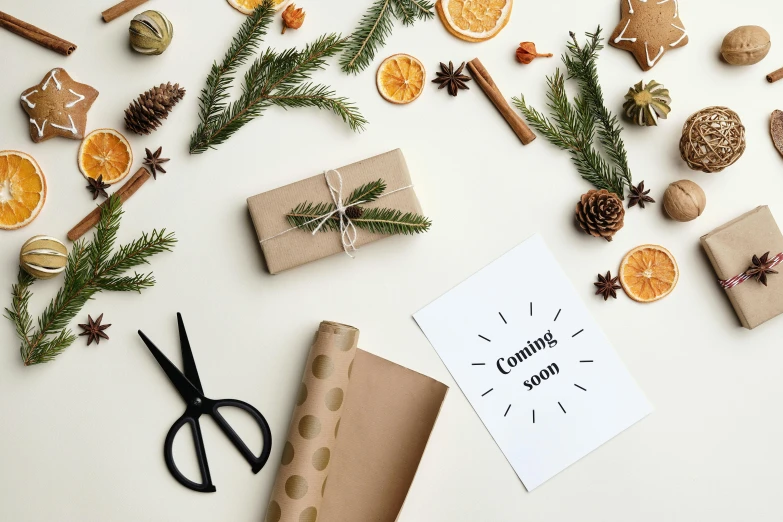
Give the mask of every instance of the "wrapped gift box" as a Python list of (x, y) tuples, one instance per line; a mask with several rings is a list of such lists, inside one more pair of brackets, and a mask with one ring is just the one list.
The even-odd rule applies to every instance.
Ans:
[[(761, 256), (768, 251), (771, 257), (783, 252), (783, 236), (772, 214), (767, 206), (760, 206), (701, 237), (701, 243), (709, 258), (719, 280), (727, 280), (745, 272), (751, 265), (753, 255)], [(728, 296), (744, 328), (752, 329), (769, 320), (783, 313), (783, 273), (768, 275), (768, 285), (764, 286), (753, 278), (726, 290)], [(783, 265), (779, 265), (775, 270), (783, 271)]]
[[(319, 232), (314, 235), (310, 231), (299, 229), (289, 230), (291, 226), (286, 218), (286, 214), (299, 204), (305, 202), (332, 202), (324, 172), (298, 182), (250, 197), (247, 201), (250, 214), (270, 273), (275, 274), (303, 264), (335, 254), (344, 252), (339, 232)], [(409, 171), (401, 149), (392, 151), (342, 167), (337, 168), (343, 180), (342, 193), (344, 197), (363, 184), (381, 179), (386, 183), (388, 193), (412, 185)], [(399, 191), (362, 206), (367, 208), (380, 207), (396, 209), (404, 212), (423, 213), (413, 187)], [(355, 244), (357, 248), (388, 236), (372, 233), (366, 230), (359, 230)]]

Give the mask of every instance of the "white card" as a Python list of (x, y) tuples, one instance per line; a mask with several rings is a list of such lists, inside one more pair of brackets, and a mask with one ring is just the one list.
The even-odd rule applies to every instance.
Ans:
[(650, 413), (653, 409), (579, 298), (540, 236), (535, 235), (415, 314), (415, 319), (463, 391), (527, 489), (532, 490)]

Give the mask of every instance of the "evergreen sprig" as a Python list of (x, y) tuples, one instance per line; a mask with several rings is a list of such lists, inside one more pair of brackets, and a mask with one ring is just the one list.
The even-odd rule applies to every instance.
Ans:
[[(386, 183), (380, 179), (361, 186), (356, 189), (343, 201), (343, 205), (346, 209), (355, 208), (358, 212), (358, 217), (350, 218), (352, 223), (358, 228), (364, 229), (374, 233), (389, 235), (405, 235), (428, 232), (432, 222), (426, 217), (415, 213), (404, 213), (398, 210), (383, 208), (365, 208), (360, 205), (375, 201), (382, 196), (386, 189)], [(299, 228), (312, 232), (319, 226), (324, 217), (332, 213), (337, 209), (334, 203), (317, 203), (305, 202), (296, 206), (286, 217), (291, 226)], [(340, 216), (334, 214), (321, 225), (320, 231), (340, 231)]]
[(336, 34), (323, 35), (300, 50), (293, 48), (278, 52), (269, 48), (255, 59), (242, 78), (240, 97), (228, 104), (229, 91), (239, 67), (255, 54), (273, 19), (275, 11), (271, 0), (264, 0), (245, 21), (234, 39), (221, 64), (214, 63), (208, 76), (206, 84), (200, 96), (199, 124), (191, 137), (190, 150), (192, 154), (201, 153), (224, 142), (248, 122), (261, 115), (268, 107), (277, 106), (285, 109), (299, 107), (314, 107), (331, 111), (337, 115), (355, 131), (362, 130), (368, 123), (355, 105), (346, 98), (338, 96), (330, 87), (309, 82), (313, 73), (326, 67), (326, 59), (345, 49), (347, 40)]
[(24, 365), (44, 363), (52, 360), (75, 341), (76, 337), (68, 328), (69, 324), (87, 302), (102, 291), (138, 292), (155, 284), (155, 280), (152, 274), (123, 275), (131, 269), (147, 263), (151, 256), (172, 249), (176, 241), (173, 233), (166, 233), (165, 229), (146, 234), (128, 244), (122, 246), (112, 255), (122, 216), (121, 200), (114, 194), (102, 207), (101, 216), (92, 240), (88, 243), (83, 239), (75, 242), (68, 256), (63, 285), (37, 320), (35, 329), (29, 310), (29, 301), (32, 295), (30, 288), (36, 279), (20, 268), (17, 284), (12, 286), (12, 306), (6, 309), (6, 315), (15, 325), (17, 335), (21, 342), (20, 352)]
[(405, 25), (413, 25), (416, 20), (426, 20), (434, 17), (434, 3), (422, 0), (376, 0), (362, 17), (357, 27), (350, 36), (344, 53), (341, 58), (340, 63), (342, 70), (347, 73), (357, 74), (366, 68), (374, 58), (379, 48), (385, 46), (386, 38), (391, 35), (393, 28), (393, 18), (397, 18)]
[[(527, 104), (523, 95), (512, 101), (534, 128), (556, 146), (570, 152), (572, 160), (582, 177), (599, 189), (606, 189), (624, 199), (625, 189), (633, 187), (631, 172), (627, 160), (627, 154), (620, 134), (622, 130), (617, 118), (606, 108), (597, 72), (598, 52), (603, 48), (600, 25), (594, 33), (586, 33), (588, 40), (584, 46), (579, 45), (573, 32), (569, 33), (572, 39), (567, 45), (568, 52), (561, 56), (570, 80), (575, 79), (579, 87), (579, 93), (571, 103), (565, 89), (565, 79), (559, 68), (547, 81), (549, 89), (547, 96), (551, 119)], [(609, 159), (604, 157), (595, 143), (596, 137), (599, 145)]]

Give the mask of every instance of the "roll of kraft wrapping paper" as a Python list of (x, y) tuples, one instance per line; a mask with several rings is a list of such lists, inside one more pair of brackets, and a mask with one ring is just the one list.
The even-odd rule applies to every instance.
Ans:
[(308, 357), (264, 522), (394, 522), (401, 510), (448, 388), (439, 382), (357, 348), (359, 331), (354, 327), (326, 321), (321, 323)]

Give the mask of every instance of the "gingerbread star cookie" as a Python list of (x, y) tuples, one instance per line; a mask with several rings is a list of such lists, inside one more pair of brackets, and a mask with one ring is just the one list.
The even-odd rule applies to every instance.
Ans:
[(21, 105), (29, 117), (31, 138), (36, 143), (44, 141), (57, 136), (73, 139), (80, 139), (84, 137), (87, 120), (87, 113), (98, 95), (98, 91), (87, 85), (79, 83), (73, 80), (64, 69), (56, 68), (49, 71), (40, 83), (24, 91), (21, 96)]
[(647, 71), (653, 68), (667, 51), (674, 48), (685, 46), (688, 42), (688, 34), (680, 18), (679, 7), (679, 0), (621, 0), (621, 21), (615, 29), (610, 39), (610, 45), (633, 53), (642, 70)]

